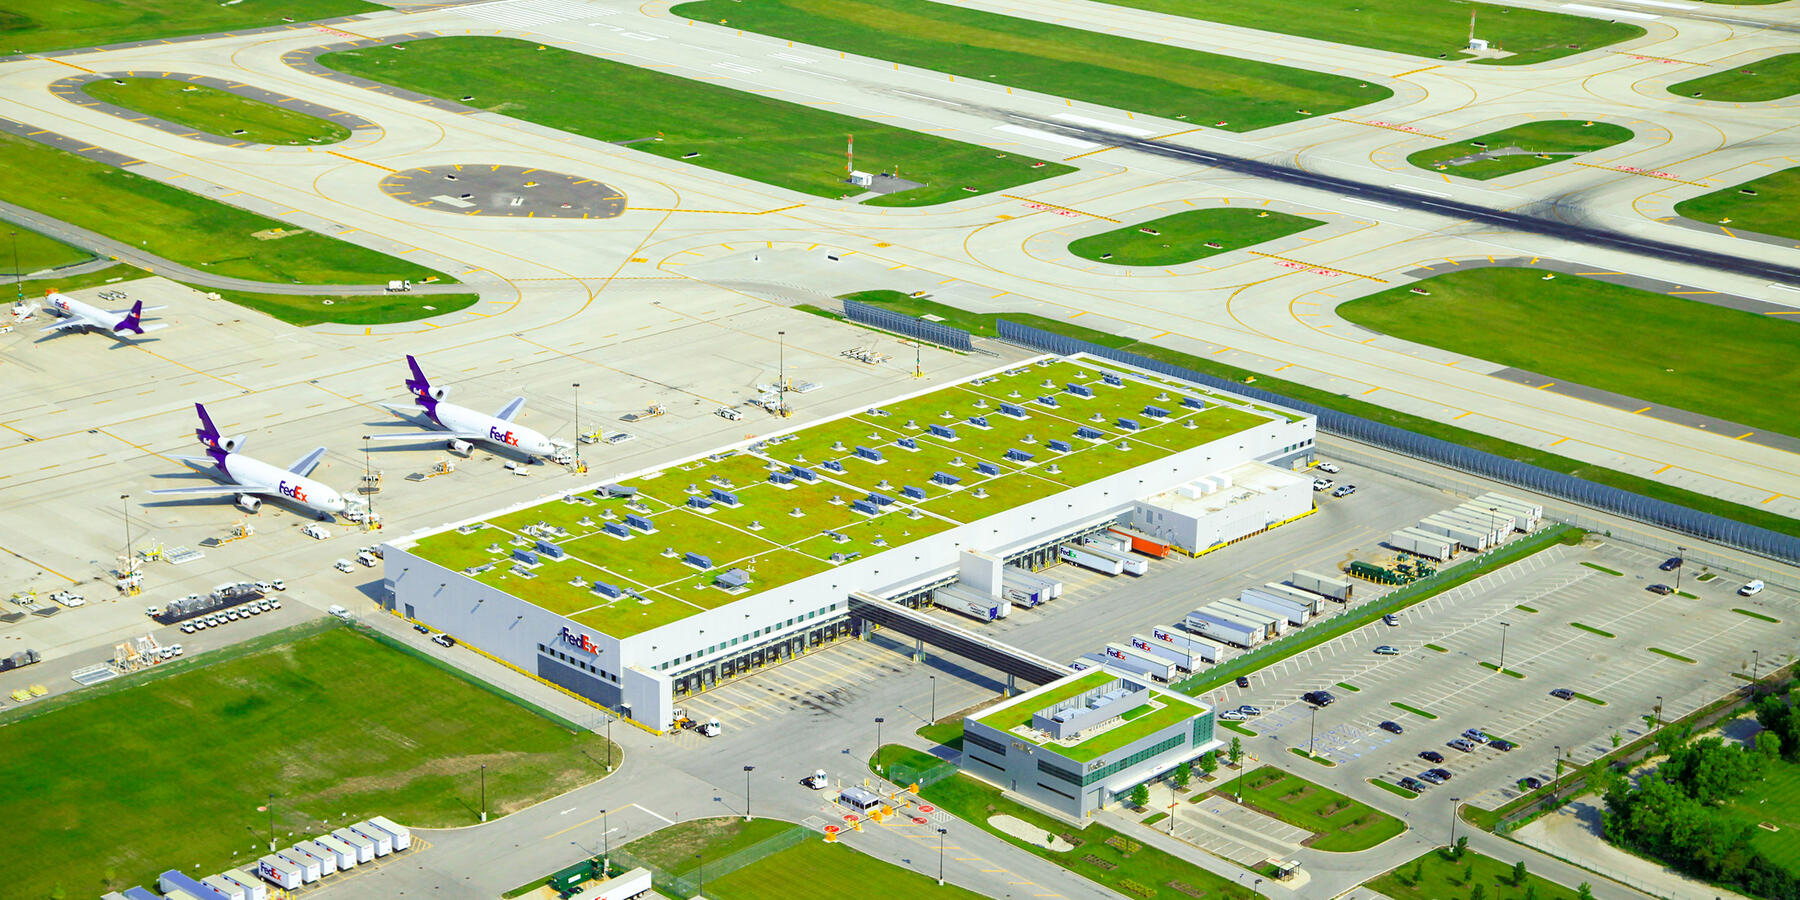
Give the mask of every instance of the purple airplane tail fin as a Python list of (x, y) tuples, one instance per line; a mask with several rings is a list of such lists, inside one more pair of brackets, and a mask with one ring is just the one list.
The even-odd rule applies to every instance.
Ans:
[(407, 388), (419, 394), (424, 394), (429, 391), (430, 385), (415, 357), (409, 354), (406, 357), (412, 376), (406, 383)]
[(136, 301), (129, 313), (112, 329), (116, 332), (130, 332), (141, 335), (146, 331), (141, 322), (143, 300)]
[(217, 446), (220, 436), (219, 432), (202, 404), (196, 402), (195, 407), (202, 426), (195, 431), (196, 437), (204, 444), (211, 446)]

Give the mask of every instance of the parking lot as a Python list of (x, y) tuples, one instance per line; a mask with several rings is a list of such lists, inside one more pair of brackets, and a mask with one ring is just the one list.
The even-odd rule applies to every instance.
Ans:
[[(1249, 702), (1267, 710), (1250, 725), (1281, 745), (1308, 747), (1348, 768), (1344, 776), (1398, 780), (1434, 766), (1415, 755), (1424, 749), (1443, 753), (1457, 795), (1485, 807), (1515, 795), (1514, 782), (1528, 775), (1549, 781), (1558, 751), (1578, 765), (1611, 750), (1614, 732), (1625, 742), (1641, 734), (1660, 697), (1664, 719), (1677, 718), (1739, 686), (1754, 664), (1763, 673), (1792, 660), (1800, 600), (1770, 589), (1751, 599), (1734, 594), (1741, 582), (1725, 575), (1700, 583), (1689, 573), (1681, 588), (1698, 599), (1649, 593), (1647, 585), (1674, 581), (1656, 567), (1665, 557), (1601, 540), (1593, 546), (1553, 548), (1405, 610), (1397, 627), (1375, 623), (1252, 675), (1250, 689), (1224, 688), (1211, 696), (1223, 706)], [(1520, 745), (1509, 753), (1482, 746), (1466, 754), (1445, 744), (1470, 727)], [(1328, 689), (1338, 701), (1315, 713), (1298, 695), (1311, 689)], [(1502, 631), (1506, 640), (1505, 666), (1522, 679), (1480, 665), (1499, 662)], [(1561, 687), (1605, 703), (1551, 697)], [(1386, 643), (1402, 651), (1398, 656), (1376, 655), (1372, 648)], [(1735, 612), (1738, 607), (1782, 620), (1776, 624)], [(1396, 701), (1437, 716), (1430, 720), (1392, 705)], [(1396, 736), (1377, 727), (1392, 720), (1406, 731)], [(1650, 651), (1652, 647), (1691, 659), (1692, 663)], [(1573, 621), (1613, 635), (1609, 637), (1572, 626)]]

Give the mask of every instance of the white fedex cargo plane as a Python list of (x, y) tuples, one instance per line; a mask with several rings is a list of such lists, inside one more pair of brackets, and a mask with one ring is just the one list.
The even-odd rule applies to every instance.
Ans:
[[(141, 335), (148, 331), (167, 327), (163, 324), (144, 325), (141, 320), (142, 314), (147, 311), (140, 299), (130, 309), (109, 311), (100, 309), (84, 302), (56, 292), (49, 292), (45, 311), (63, 320), (41, 330), (48, 332), (69, 330), (96, 331), (111, 334), (122, 340), (125, 333)], [(159, 306), (147, 308), (153, 310), (165, 308)]]
[(492, 416), (443, 401), (450, 391), (449, 386), (431, 386), (413, 355), (406, 358), (413, 376), (404, 383), (415, 398), (413, 407), (382, 403), (385, 408), (398, 412), (412, 412), (415, 407), (442, 429), (438, 431), (392, 433), (374, 435), (373, 440), (410, 440), (425, 437), (449, 438), (450, 449), (463, 453), (469, 452), (469, 441), (482, 441), (503, 446), (534, 457), (560, 458), (568, 447), (536, 431), (514, 423), (512, 419), (523, 409), (525, 398), (517, 396)]
[(362, 498), (348, 497), (309, 477), (327, 450), (319, 446), (285, 470), (234, 452), (243, 444), (244, 436), (221, 437), (203, 406), (196, 402), (195, 407), (203, 427), (194, 432), (206, 449), (206, 457), (175, 457), (192, 467), (221, 480), (224, 484), (152, 490), (148, 493), (163, 495), (236, 494), (236, 505), (247, 512), (257, 512), (262, 502), (256, 495), (279, 497), (329, 520), (353, 506), (362, 506)]

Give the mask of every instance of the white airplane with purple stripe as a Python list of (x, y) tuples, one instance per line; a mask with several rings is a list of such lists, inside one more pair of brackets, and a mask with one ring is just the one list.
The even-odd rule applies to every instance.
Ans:
[(417, 432), (393, 432), (374, 435), (373, 440), (415, 440), (421, 438), (448, 438), (451, 449), (466, 454), (470, 441), (480, 441), (503, 446), (531, 456), (558, 459), (568, 446), (512, 421), (525, 406), (525, 397), (515, 397), (493, 416), (444, 401), (450, 390), (449, 386), (431, 385), (414, 357), (407, 355), (412, 377), (404, 384), (415, 397), (413, 406), (381, 404), (385, 408), (398, 412), (423, 411), (426, 417), (442, 430)]
[(148, 493), (163, 495), (236, 495), (235, 504), (246, 512), (257, 512), (262, 502), (257, 495), (280, 498), (329, 520), (351, 508), (363, 506), (363, 499), (345, 495), (309, 477), (327, 451), (323, 446), (317, 447), (285, 470), (235, 452), (244, 442), (244, 435), (222, 437), (202, 405), (196, 402), (195, 407), (202, 425), (194, 434), (207, 449), (204, 457), (175, 457), (180, 461), (219, 480), (222, 484), (152, 490)]

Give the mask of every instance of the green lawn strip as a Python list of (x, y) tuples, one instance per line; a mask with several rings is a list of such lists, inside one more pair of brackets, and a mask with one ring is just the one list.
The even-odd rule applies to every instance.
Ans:
[(871, 205), (923, 206), (1018, 186), (1074, 171), (1073, 167), (936, 136), (524, 40), (481, 36), (455, 36), (324, 54), (317, 61), (330, 68), (606, 142), (628, 142), (629, 148), (816, 196), (833, 198), (862, 192), (844, 182), (846, 136), (855, 135), (856, 167), (873, 172), (893, 172), (925, 186), (871, 201)]
[(1687, 599), (1698, 599), (1697, 595), (1684, 591), (1676, 591), (1674, 595)]
[(1413, 799), (1419, 797), (1418, 793), (1401, 787), (1397, 784), (1378, 778), (1368, 778), (1367, 782), (1383, 790), (1407, 799)]
[(1219, 726), (1231, 731), (1252, 737), (1258, 736), (1258, 733), (1246, 727), (1238, 722), (1226, 720), (1220, 720), (1215, 723)]
[(1623, 576), (1622, 572), (1607, 567), (1588, 561), (1582, 561), (1581, 565), (1612, 576)]
[(1339, 687), (1351, 692), (1360, 692), (1361, 689), (1353, 685), (1346, 682), (1338, 682), (1337, 684)]
[[(501, 691), (418, 653), (398, 652), (356, 629), (328, 626), (281, 633), (237, 652), (208, 653), (157, 677), (123, 679), (8, 718), (0, 733), (0, 749), (14, 759), (32, 758), (55, 745), (60, 764), (14, 771), (0, 807), (13, 821), (13, 835), (33, 847), (33, 864), (10, 879), (7, 890), (23, 897), (52, 895), (62, 888), (98, 892), (151, 881), (175, 859), (212, 871), (254, 859), (250, 845), (269, 823), (254, 806), (275, 789), (275, 827), (304, 834), (379, 814), (417, 828), (474, 824), (482, 810), (478, 771), (486, 763), (486, 808), (502, 815), (602, 776), (605, 738), (545, 717)], [(404, 703), (341, 703), (345, 683), (408, 686)], [(209, 827), (171, 829), (167, 813), (177, 808)], [(296, 710), (332, 710), (294, 727)]]
[(1606, 706), (1607, 702), (1596, 697), (1578, 692), (1574, 692), (1574, 696), (1578, 699), (1600, 706)]
[(11, 4), (0, 16), (0, 52), (11, 54), (89, 47), (122, 42), (229, 31), (301, 21), (384, 11), (389, 8), (360, 0), (241, 0), (235, 3), (170, 3), (157, 0), (44, 0), (34, 3)]
[(1466, 851), (1457, 859), (1450, 859), (1444, 848), (1437, 848), (1368, 882), (1366, 886), (1394, 900), (1433, 900), (1469, 897), (1478, 885), (1489, 900), (1524, 900), (1527, 896), (1542, 900), (1576, 900), (1576, 890), (1527, 872), (1524, 884), (1513, 884), (1514, 865), (1473, 851)]
[(1177, 690), (1197, 696), (1231, 682), (1236, 677), (1285, 659), (1379, 620), (1382, 616), (1401, 610), (1570, 538), (1578, 541), (1582, 532), (1565, 525), (1557, 525), (1513, 541), (1475, 560), (1443, 570), (1437, 575), (1394, 590), (1375, 601), (1365, 603), (1323, 625), (1305, 629), (1236, 657), (1230, 661), (1174, 685)]
[[(330, 296), (269, 294), (227, 290), (215, 290), (223, 299), (297, 326), (306, 326), (328, 323), (363, 325), (391, 324), (433, 317), (464, 309), (477, 303), (480, 295), (472, 293), (440, 294), (417, 294), (407, 293), (372, 295)], [(212, 291), (202, 286), (195, 286), (195, 290)]]
[(916, 730), (916, 734), (952, 749), (960, 750), (963, 742), (963, 723), (960, 717), (953, 721), (942, 721), (925, 725)]
[(1615, 634), (1601, 629), (1578, 622), (1570, 622), (1571, 627), (1606, 638), (1616, 638)]
[(1316, 755), (1299, 748), (1288, 748), (1289, 752), (1308, 760), (1327, 767), (1335, 767), (1336, 763), (1322, 756)]
[(1761, 59), (1739, 67), (1670, 85), (1668, 91), (1679, 96), (1721, 102), (1759, 102), (1777, 100), (1800, 93), (1800, 52), (1791, 52)]
[[(1145, 900), (1191, 900), (1198, 895), (1208, 898), (1250, 898), (1250, 891), (1183, 859), (1130, 838), (1095, 822), (1082, 830), (1003, 797), (1000, 790), (962, 773), (922, 788), (921, 796), (947, 813), (979, 827), (1026, 852), (1032, 853), (1102, 886)], [(1073, 850), (1058, 852), (1013, 837), (989, 825), (991, 816), (1007, 814), (1076, 844)], [(885, 757), (897, 765), (928, 767), (942, 763), (922, 752), (905, 748), (883, 748)], [(1173, 885), (1183, 885), (1190, 891), (1182, 891)]]
[(1439, 0), (1264, 0), (1251, 4), (1194, 3), (1183, 0), (1103, 0), (1115, 4), (1336, 43), (1433, 58), (1466, 59), (1471, 15), (1478, 12), (1477, 36), (1514, 55), (1480, 62), (1501, 65), (1533, 64), (1635, 38), (1646, 33), (1638, 26), (1599, 19), (1511, 6)]
[(1424, 710), (1399, 701), (1391, 701), (1390, 705), (1394, 707), (1429, 720), (1434, 720), (1438, 718), (1437, 716)]
[(1522, 605), (1516, 605), (1515, 608), (1528, 613), (1536, 613), (1540, 611), (1536, 608), (1520, 604)]
[(639, 864), (646, 864), (673, 876), (682, 876), (698, 869), (696, 854), (707, 860), (718, 860), (799, 827), (778, 819), (760, 818), (746, 821), (737, 815), (687, 820), (666, 827), (626, 844), (623, 849), (628, 858)]
[(1481, 667), (1518, 679), (1524, 679), (1526, 676), (1516, 670), (1510, 669), (1503, 670), (1495, 663), (1484, 661), (1478, 663)]
[(1433, 643), (1428, 643), (1422, 646), (1426, 649), (1441, 653), (1449, 653), (1448, 649), (1440, 645)]
[(1167, 819), (1170, 814), (1166, 812), (1158, 812), (1141, 820), (1140, 824), (1147, 826), (1152, 826)]
[(753, 4), (727, 0), (700, 0), (676, 5), (671, 12), (710, 25), (740, 29), (981, 80), (1140, 113), (1178, 118), (1240, 132), (1331, 113), (1391, 97), (1388, 88), (1335, 75), (1103, 34), (1099, 32), (921, 0), (762, 0)]
[(72, 265), (93, 259), (93, 254), (36, 232), (7, 223), (5, 227), (7, 239), (5, 243), (0, 243), (0, 265), (6, 268), (5, 277), (9, 278), (42, 270)]
[(92, 81), (83, 86), (83, 91), (92, 98), (213, 135), (262, 144), (276, 145), (340, 143), (351, 135), (349, 127), (218, 88), (170, 78), (132, 77)]
[[(179, 263), (222, 276), (286, 283), (381, 283), (394, 279), (450, 281), (447, 276), (362, 247), (288, 225), (139, 175), (11, 134), (0, 134), (0, 194), (18, 204)], [(285, 236), (259, 240), (257, 233), (267, 236), (285, 231)]]
[(1778, 623), (1782, 620), (1761, 613), (1741, 608), (1733, 608), (1733, 612), (1769, 623)]
[[(1454, 141), (1414, 152), (1406, 160), (1416, 167), (1441, 171), (1461, 177), (1484, 180), (1568, 159), (1580, 154), (1607, 148), (1630, 140), (1634, 135), (1629, 129), (1609, 123), (1574, 120), (1550, 120), (1526, 123), (1464, 140)], [(1502, 151), (1513, 147), (1527, 152), (1450, 165), (1448, 161), (1485, 152)]]
[[(1266, 766), (1246, 775), (1242, 790), (1243, 803), (1285, 823), (1314, 833), (1315, 837), (1307, 844), (1311, 849), (1330, 852), (1353, 852), (1371, 848), (1403, 832), (1405, 827), (1401, 820), (1333, 790), (1272, 766)], [(1214, 793), (1231, 797), (1232, 792), (1222, 787)], [(1290, 748), (1301, 755), (1306, 754), (1297, 748)]]
[(1698, 576), (1696, 580), (1700, 582), (1708, 582), (1717, 578), (1718, 574), (1711, 572), (1707, 572)]
[(1698, 662), (1694, 659), (1662, 648), (1654, 647), (1649, 647), (1647, 651), (1675, 660), (1692, 664)]
[(1209, 208), (1184, 211), (1075, 240), (1068, 245), (1069, 252), (1086, 259), (1121, 266), (1174, 266), (1291, 235), (1324, 224), (1319, 220), (1273, 211), (1242, 208)]
[[(1571, 275), (1544, 281), (1544, 271), (1530, 268), (1488, 267), (1455, 271), (1350, 301), (1336, 308), (1345, 319), (1378, 332), (1509, 366), (1518, 366), (1558, 379), (1785, 433), (1797, 431), (1788, 397), (1800, 394), (1800, 367), (1782, 366), (1800, 340), (1800, 323)], [(1605, 354), (1594, 354), (1590, 335), (1605, 334), (1618, 343)], [(1672, 332), (1685, 336), (1679, 343), (1659, 339)], [(1733, 348), (1729, 355), (1713, 352), (1720, 345)], [(1430, 291), (1429, 297), (1410, 292), (1414, 287)], [(1545, 321), (1557, 321), (1558, 329), (1544, 329)]]
[(1733, 230), (1748, 230), (1800, 241), (1800, 166), (1777, 171), (1746, 182), (1678, 202), (1673, 209), (1679, 215), (1704, 223), (1726, 225)]
[(947, 900), (981, 900), (981, 895), (952, 884), (937, 885), (932, 876), (877, 859), (842, 844), (829, 844), (819, 840), (807, 840), (725, 875), (706, 879), (705, 896), (714, 900), (842, 900), (847, 897), (943, 897)]
[(946, 323), (982, 336), (998, 336), (994, 321), (1002, 319), (1129, 352), (1225, 379), (1245, 383), (1300, 401), (1314, 404), (1519, 461), (1792, 536), (1800, 536), (1800, 520), (1731, 502), (1665, 483), (1578, 460), (1313, 387), (1130, 338), (1072, 324), (1066, 320), (1025, 313), (979, 314), (897, 292), (883, 291), (898, 299), (882, 304), (914, 316), (941, 309), (955, 313), (956, 321)]

